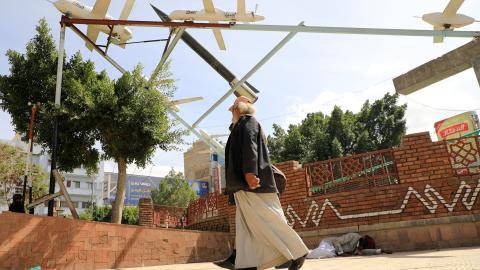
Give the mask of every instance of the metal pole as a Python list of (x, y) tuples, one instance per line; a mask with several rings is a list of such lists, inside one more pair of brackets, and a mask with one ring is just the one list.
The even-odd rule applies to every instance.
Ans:
[(171, 43), (167, 48), (163, 54), (160, 61), (153, 72), (148, 82), (148, 86), (150, 87), (150, 86), (153, 81), (158, 75), (162, 67), (182, 36), (185, 30), (185, 27), (180, 27), (182, 28), (179, 28), (174, 38), (171, 42)]
[[(65, 24), (61, 24), (60, 40), (58, 57), (57, 74), (56, 88), (55, 99), (55, 106), (58, 107), (60, 106), (61, 94), (62, 79), (63, 71), (64, 47), (65, 35)], [(51, 168), (49, 188), (49, 194), (55, 194), (55, 179), (54, 172), (56, 169), (57, 150), (58, 128), (58, 116), (56, 116), (54, 121), (53, 128), (53, 141), (52, 145)], [(53, 216), (54, 201), (53, 199), (48, 202), (48, 216)]]
[(122, 73), (122, 74), (126, 72), (126, 70), (122, 67), (108, 55), (100, 54), (110, 63), (118, 70)]
[(236, 30), (259, 31), (286, 32), (291, 32), (293, 31), (307, 33), (340, 34), (369, 35), (405, 36), (414, 36), (433, 37), (437, 36), (446, 37), (476, 37), (480, 36), (480, 31), (463, 31), (441, 30), (427, 30), (405, 29), (368, 28), (344, 27), (307, 26), (272, 25), (248, 24), (236, 24), (222, 30)]
[[(228, 91), (199, 118), (192, 126), (194, 128), (207, 116), (215, 109), (225, 100), (236, 90), (242, 85), (261, 67), (276, 53), (289, 41), (299, 32), (297, 31), (292, 31), (284, 38), (264, 57), (239, 81)], [(304, 25), (304, 22), (300, 22), (298, 26)]]
[[(34, 104), (31, 109), (30, 121), (29, 126), (29, 141), (25, 170), (25, 174), (23, 186), (23, 193), (22, 198), (23, 204), (25, 204), (26, 198), (25, 199), (28, 179), (32, 182), (31, 175), (32, 154), (33, 150), (33, 131), (35, 119), (36, 109), (36, 104)], [(32, 183), (28, 183), (31, 185), (32, 187)]]
[(225, 152), (224, 148), (221, 148), (215, 145), (209, 141), (210, 140), (201, 134), (201, 133), (191, 126), (176, 113), (172, 108), (167, 108), (168, 112), (177, 120), (187, 128), (190, 132), (194, 133), (197, 137), (203, 141), (213, 149), (217, 152), (218, 155), (222, 156), (222, 158), (225, 158)]

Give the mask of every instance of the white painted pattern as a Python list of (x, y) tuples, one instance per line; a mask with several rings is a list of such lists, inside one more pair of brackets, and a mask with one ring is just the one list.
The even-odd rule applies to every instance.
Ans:
[(326, 198), (321, 206), (313, 199), (304, 219), (302, 220), (298, 215), (292, 206), (288, 204), (285, 214), (289, 225), (293, 227), (297, 221), (299, 222), (302, 227), (305, 227), (310, 219), (318, 227), (322, 217), (327, 206), (330, 207), (338, 218), (342, 220), (349, 219), (378, 216), (398, 214), (402, 213), (406, 207), (412, 194), (428, 209), (431, 214), (435, 213), (439, 205), (438, 200), (449, 212), (453, 211), (455, 206), (463, 194), (461, 202), (467, 210), (471, 210), (475, 202), (480, 191), (480, 179), (479, 179), (471, 197), (472, 187), (462, 180), (453, 198), (451, 203), (447, 203), (443, 196), (427, 183), (423, 192), (426, 199), (418, 192), (413, 187), (409, 187), (402, 203), (399, 209), (374, 212), (370, 212), (357, 214), (343, 215), (338, 211), (328, 198)]

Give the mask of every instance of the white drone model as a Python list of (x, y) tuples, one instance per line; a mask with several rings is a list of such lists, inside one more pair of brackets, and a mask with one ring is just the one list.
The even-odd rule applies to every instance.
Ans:
[[(93, 8), (75, 0), (57, 0), (59, 1), (52, 2), (59, 11), (68, 17), (82, 19), (106, 19), (113, 20), (113, 17), (107, 14), (107, 13), (111, 0), (96, 0)], [(123, 25), (114, 26), (112, 29), (105, 25), (88, 25), (87, 32), (87, 37), (95, 44), (100, 31), (110, 36), (111, 34), (111, 42), (122, 48), (125, 48), (125, 44), (132, 36), (132, 31), (127, 27)], [(128, 17), (134, 4), (135, 0), (126, 0), (122, 11), (119, 20), (126, 20)], [(86, 47), (92, 52), (93, 46), (91, 43), (87, 42)]]
[[(457, 12), (462, 4), (463, 4), (464, 0), (450, 0), (447, 6), (443, 12), (436, 12), (423, 15), (422, 19), (429, 24), (433, 25), (434, 30), (451, 30), (465, 26), (474, 23), (475, 19), (471, 17), (462, 14), (458, 14)], [(439, 43), (443, 42), (443, 36), (435, 36), (433, 43)]]
[[(220, 21), (225, 22), (255, 22), (259, 21), (264, 20), (264, 17), (256, 14), (254, 11), (247, 12), (245, 5), (245, 0), (237, 0), (237, 12), (231, 12), (223, 11), (214, 7), (212, 0), (203, 0), (204, 9), (200, 11), (188, 10), (176, 10), (169, 14), (169, 18), (173, 20), (188, 21), (207, 21), (212, 23), (216, 23)], [(212, 29), (213, 32), (216, 39), (218, 45), (221, 50), (225, 50), (225, 44), (223, 38), (219, 29)]]

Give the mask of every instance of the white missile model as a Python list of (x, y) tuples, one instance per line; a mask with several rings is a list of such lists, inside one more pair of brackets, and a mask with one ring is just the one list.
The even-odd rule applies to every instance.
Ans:
[[(62, 13), (68, 17), (79, 19), (102, 19), (113, 20), (114, 18), (107, 14), (107, 13), (111, 0), (97, 0), (92, 8), (78, 1), (72, 0), (58, 0), (51, 3)], [(111, 39), (112, 43), (124, 48), (127, 40), (131, 39), (132, 35), (132, 31), (128, 27), (120, 25), (114, 26), (112, 30), (108, 25), (88, 25), (87, 32), (87, 37), (95, 44), (100, 31), (107, 35), (111, 35)], [(126, 20), (130, 13), (135, 0), (126, 0), (122, 11), (119, 20)], [(93, 45), (87, 42), (86, 46), (91, 52), (93, 48)]]
[[(256, 14), (253, 11), (249, 12), (246, 11), (245, 0), (237, 0), (237, 12), (229, 12), (218, 9), (214, 7), (212, 0), (203, 0), (204, 9), (199, 11), (191, 10), (176, 10), (171, 13), (168, 17), (172, 20), (189, 21), (207, 21), (212, 23), (225, 22), (255, 22), (259, 21), (264, 20), (264, 17)], [(216, 39), (218, 45), (221, 50), (226, 50), (223, 38), (219, 29), (212, 29), (213, 32)]]

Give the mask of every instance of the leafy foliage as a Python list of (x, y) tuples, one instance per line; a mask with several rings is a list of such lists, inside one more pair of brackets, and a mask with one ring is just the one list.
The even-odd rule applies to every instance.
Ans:
[[(112, 207), (108, 205), (103, 206), (92, 206), (88, 208), (78, 216), (83, 220), (95, 221), (106, 222), (110, 222), (112, 214)], [(138, 225), (139, 220), (138, 215), (138, 206), (125, 206), (122, 213), (122, 218), (121, 223), (123, 224)]]
[(172, 169), (159, 184), (159, 188), (151, 190), (151, 197), (154, 204), (172, 206), (183, 207), (187, 207), (190, 202), (196, 199), (196, 195), (193, 189), (191, 188), (181, 172), (176, 172)]
[[(4, 203), (9, 203), (11, 198), (10, 198), (16, 186), (22, 186), (25, 172), (25, 159), (26, 153), (20, 149), (6, 144), (0, 143), (0, 201)], [(48, 193), (48, 188), (44, 181), (48, 175), (37, 165), (33, 165), (31, 169), (32, 171), (32, 191), (34, 199), (42, 196)]]
[[(95, 172), (100, 158), (113, 159), (118, 163), (119, 175), (116, 200), (113, 207), (112, 222), (120, 222), (125, 194), (126, 169), (127, 165), (133, 163), (142, 168), (149, 163), (157, 147), (166, 151), (174, 149), (176, 144), (180, 143), (183, 132), (175, 128), (174, 123), (169, 120), (166, 109), (170, 106), (169, 100), (175, 88), (175, 82), (169, 69), (169, 63), (165, 64), (159, 74), (149, 86), (142, 74), (142, 68), (139, 64), (132, 72), (126, 72), (117, 80), (111, 80), (104, 71), (97, 73), (92, 61), (84, 61), (78, 52), (65, 62), (63, 77), (62, 96), (62, 105), (57, 107), (54, 103), (57, 61), (57, 52), (46, 22), (43, 18), (37, 28), (37, 34), (27, 45), (26, 53), (22, 54), (11, 50), (7, 52), (10, 65), (10, 75), (0, 77), (0, 107), (10, 113), (14, 125), (17, 131), (23, 134), (27, 133), (30, 108), (27, 103), (41, 103), (36, 123), (35, 138), (46, 149), (52, 149), (54, 117), (59, 118), (58, 151), (58, 168), (63, 171), (71, 171), (75, 168), (82, 166), (90, 173)], [(101, 143), (102, 155), (96, 146), (97, 142)]]
[(56, 108), (54, 103), (55, 95), (57, 60), (57, 54), (54, 42), (45, 19), (41, 19), (36, 29), (38, 34), (27, 44), (25, 55), (9, 49), (6, 54), (10, 64), (10, 75), (4, 76), (0, 82), (0, 106), (9, 113), (16, 131), (22, 134), (27, 134), (30, 115), (30, 107), (28, 103), (35, 104), (41, 104), (36, 119), (34, 134), (35, 139), (46, 149), (52, 149), (53, 118), (59, 115), (58, 158), (58, 168), (63, 171), (70, 171), (82, 165), (90, 171), (96, 171), (99, 158), (99, 151), (94, 147), (95, 141), (95, 134), (92, 125), (85, 121), (86, 116), (85, 105), (78, 102), (77, 95), (84, 95), (91, 86), (97, 81), (93, 63), (89, 61), (83, 61), (79, 53), (75, 54), (70, 60), (65, 63), (63, 80), (64, 84), (62, 91), (62, 108)]
[(406, 105), (397, 105), (398, 99), (398, 94), (391, 95), (387, 93), (383, 98), (375, 101), (371, 105), (368, 100), (364, 103), (360, 112), (355, 114), (348, 110), (344, 112), (340, 107), (335, 106), (330, 115), (325, 115), (321, 112), (309, 113), (299, 125), (290, 125), (286, 132), (277, 124), (273, 124), (274, 134), (268, 137), (268, 146), (273, 162), (279, 162), (289, 160), (297, 160), (303, 163), (328, 159), (398, 146), (402, 137), (406, 131), (406, 124), (405, 115)]

